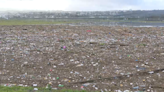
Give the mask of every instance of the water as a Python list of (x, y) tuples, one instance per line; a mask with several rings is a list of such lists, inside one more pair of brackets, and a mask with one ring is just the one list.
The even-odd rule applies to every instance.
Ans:
[(67, 25), (76, 26), (122, 26), (137, 27), (164, 27), (164, 23), (154, 23), (140, 22), (84, 22), (80, 23), (70, 23)]

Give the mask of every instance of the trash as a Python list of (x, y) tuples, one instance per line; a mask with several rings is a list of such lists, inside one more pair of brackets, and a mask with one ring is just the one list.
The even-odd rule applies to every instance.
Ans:
[(81, 86), (81, 89), (84, 89), (84, 86)]
[(91, 39), (89, 43), (92, 44), (97, 44), (98, 42), (92, 39)]
[(58, 86), (60, 87), (64, 87), (64, 85), (59, 84)]
[(62, 50), (67, 50), (66, 46), (62, 46), (61, 49)]
[(91, 32), (91, 30), (87, 30), (87, 32)]
[(93, 66), (97, 66), (98, 64), (99, 63), (95, 63), (94, 65), (93, 63)]
[(147, 86), (145, 85), (140, 85), (141, 88), (142, 86), (142, 88)]
[(91, 86), (96, 89), (94, 90), (98, 90), (98, 89), (95, 85)]
[(39, 88), (34, 88), (35, 91), (39, 90), (37, 89)]
[(57, 64), (60, 65), (64, 65), (64, 63), (59, 63), (61, 64)]
[(23, 87), (24, 85), (23, 84), (19, 84), (17, 85)]
[[(39, 87), (46, 87), (49, 83), (53, 89), (61, 89), (65, 87), (68, 89), (84, 89), (89, 92), (91, 91), (116, 92), (120, 91), (121, 92), (146, 91), (149, 89), (155, 92), (163, 92), (163, 89), (159, 88), (152, 88), (160, 86), (164, 83), (163, 79), (164, 73), (163, 66), (164, 62), (162, 62), (163, 58), (164, 42), (162, 33), (164, 32), (164, 28), (160, 27), (154, 27), (146, 28), (138, 27), (116, 26), (92, 26), (88, 25), (86, 26), (64, 25), (30, 25), (26, 26), (25, 25), (21, 26), (0, 26), (0, 31), (0, 85), (9, 86), (13, 83), (19, 86), (31, 86), (40, 90)], [(91, 30), (86, 32), (89, 28)], [(27, 30), (22, 30), (23, 29), (29, 29)]]
[(76, 65), (76, 67), (84, 66), (82, 65), (84, 64), (80, 64)]
[(51, 64), (51, 62), (49, 62), (46, 64), (50, 66)]
[(75, 60), (73, 59), (69, 60), (72, 62)]
[(122, 91), (125, 92), (132, 92), (128, 90), (124, 90), (126, 91)]
[(120, 90), (116, 90), (116, 92), (123, 92)]
[(139, 89), (139, 86), (135, 86), (137, 87), (133, 87), (133, 89)]
[(130, 83), (130, 85), (133, 85), (133, 83)]
[(55, 64), (53, 67), (54, 68), (56, 68)]
[(38, 86), (36, 85), (38, 84), (33, 84), (34, 87)]
[(77, 74), (78, 76), (79, 72), (75, 71), (74, 75), (75, 74)]
[(48, 73), (49, 78), (50, 76), (52, 75)]
[(62, 81), (66, 82), (69, 82), (69, 79), (65, 79)]
[(63, 46), (63, 49), (66, 49), (66, 46)]
[(53, 90), (57, 90), (57, 88), (52, 88)]
[(105, 92), (102, 90), (101, 88), (101, 92)]
[(45, 77), (44, 76), (44, 80), (47, 80), (49, 78)]
[(153, 74), (154, 72), (155, 71), (151, 71), (147, 73)]
[(90, 85), (90, 83), (87, 83), (83, 84), (84, 87), (86, 87)]
[(147, 68), (141, 67), (135, 67), (140, 70), (145, 70)]
[(53, 80), (57, 80), (54, 78), (53, 76)]

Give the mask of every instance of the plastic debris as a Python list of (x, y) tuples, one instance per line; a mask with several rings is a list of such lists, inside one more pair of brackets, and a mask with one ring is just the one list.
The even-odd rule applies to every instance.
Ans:
[(34, 88), (35, 91), (39, 90), (37, 89), (39, 88)]
[(91, 30), (87, 30), (87, 32), (91, 32)]
[(80, 64), (76, 65), (76, 67), (84, 66), (82, 65), (84, 64)]
[(151, 74), (152, 74), (155, 72), (153, 71), (148, 72)]
[(33, 84), (34, 87), (38, 86), (36, 85), (38, 84)]
[(90, 83), (87, 83), (83, 84), (84, 87), (86, 87), (90, 85)]
[(139, 87), (137, 86), (135, 87), (132, 88), (134, 89), (139, 89)]
[(59, 84), (58, 86), (60, 87), (64, 87), (64, 85)]

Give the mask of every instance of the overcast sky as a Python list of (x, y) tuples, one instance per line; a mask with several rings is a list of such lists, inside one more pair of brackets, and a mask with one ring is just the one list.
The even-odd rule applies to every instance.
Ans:
[(164, 10), (164, 0), (0, 0), (0, 11), (7, 10), (55, 10), (72, 11), (100, 11), (117, 10), (130, 10), (128, 9), (135, 10), (156, 10), (161, 9), (159, 10)]

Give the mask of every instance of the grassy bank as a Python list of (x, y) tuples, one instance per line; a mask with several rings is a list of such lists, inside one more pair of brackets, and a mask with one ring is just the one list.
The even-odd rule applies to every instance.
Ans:
[(71, 23), (74, 21), (54, 21), (40, 20), (0, 20), (0, 25), (37, 25), (50, 24), (62, 24)]
[(150, 21), (134, 20), (118, 20), (102, 19), (46, 19), (48, 20), (40, 19), (33, 19), (35, 20), (29, 19), (12, 19), (10, 20), (0, 19), (0, 25), (43, 25), (58, 24), (62, 24), (77, 23), (81, 23), (94, 22), (98, 22), (96, 23), (101, 22), (132, 22), (147, 23), (164, 23), (164, 21)]
[(84, 90), (77, 91), (79, 90), (64, 89), (60, 90), (52, 90), (54, 89), (51, 90), (43, 88), (38, 88), (38, 91), (34, 91), (34, 88), (32, 87), (24, 87), (14, 86), (12, 87), (0, 86), (0, 92), (88, 92)]

